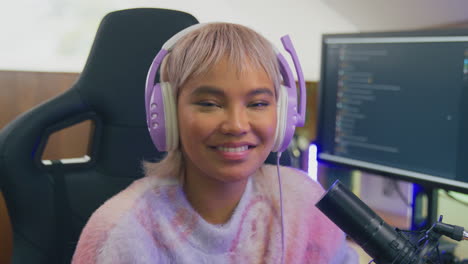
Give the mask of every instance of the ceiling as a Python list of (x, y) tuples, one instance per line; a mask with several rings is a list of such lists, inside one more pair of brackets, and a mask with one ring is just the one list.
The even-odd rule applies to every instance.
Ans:
[(468, 0), (321, 0), (327, 5), (354, 25), (356, 26), (359, 31), (381, 31), (402, 30), (426, 28), (448, 26), (468, 26)]

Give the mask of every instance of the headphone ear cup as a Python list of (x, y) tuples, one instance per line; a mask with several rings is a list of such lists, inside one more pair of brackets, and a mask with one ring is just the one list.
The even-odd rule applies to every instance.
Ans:
[(176, 149), (178, 145), (178, 134), (175, 102), (170, 83), (166, 82), (161, 83), (157, 83), (150, 95), (150, 102), (147, 109), (147, 122), (150, 135), (153, 142), (159, 151), (168, 151)]
[(147, 96), (148, 103), (146, 107), (147, 123), (148, 128), (150, 136), (157, 149), (160, 151), (165, 151), (166, 148), (165, 135), (166, 134), (164, 121), (165, 119), (164, 114), (164, 108), (163, 97), (161, 89), (161, 85), (158, 83), (153, 86), (153, 88)]

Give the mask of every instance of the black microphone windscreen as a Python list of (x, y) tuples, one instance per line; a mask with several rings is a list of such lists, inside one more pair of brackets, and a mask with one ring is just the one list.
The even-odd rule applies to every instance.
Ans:
[(336, 181), (317, 203), (316, 206), (318, 208), (360, 246), (372, 257), (376, 263), (401, 263), (394, 261), (400, 259), (412, 259), (413, 252), (415, 251), (412, 245), (406, 238), (391, 227), (361, 200), (340, 182)]

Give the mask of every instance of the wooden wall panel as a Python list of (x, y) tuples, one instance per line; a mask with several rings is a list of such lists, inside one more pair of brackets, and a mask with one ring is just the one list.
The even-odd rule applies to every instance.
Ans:
[(306, 107), (306, 117), (305, 123), (303, 127), (296, 127), (296, 134), (304, 137), (310, 142), (315, 140), (317, 132), (316, 129), (317, 118), (318, 86), (318, 82), (306, 81), (306, 91), (307, 95), (306, 98), (307, 102)]
[(0, 129), (4, 126), (18, 115), (48, 99), (53, 97), (61, 93), (70, 87), (74, 83), (77, 78), (78, 74), (74, 73), (52, 73), (30, 72), (0, 71), (0, 105), (2, 114), (0, 116)]
[[(60, 94), (71, 87), (78, 77), (79, 73), (55, 73), (33, 72), (7, 71), (0, 71), (0, 129), (13, 120), (22, 113), (43, 102)], [(90, 122), (76, 126), (76, 129), (72, 129), (52, 135), (50, 140), (43, 156), (44, 159), (82, 156), (87, 139), (86, 137), (78, 137), (81, 135), (87, 135), (90, 128)], [(11, 225), (3, 196), (0, 191), (0, 263), (10, 263), (12, 244), (12, 236)], [(66, 140), (71, 137), (75, 140)]]
[(0, 191), (0, 263), (10, 263), (12, 248), (12, 234), (11, 225), (4, 199)]
[[(20, 114), (45, 101), (62, 93), (71, 87), (78, 77), (78, 73), (60, 73), (26, 72), (0, 71), (0, 105), (2, 113), (0, 116), (0, 129), (2, 128)], [(77, 157), (83, 156), (87, 150), (85, 142), (88, 140), (88, 132), (91, 128), (91, 122), (85, 122), (85, 123), (55, 134), (50, 138), (42, 159), (53, 159)], [(71, 138), (75, 140), (68, 140)]]

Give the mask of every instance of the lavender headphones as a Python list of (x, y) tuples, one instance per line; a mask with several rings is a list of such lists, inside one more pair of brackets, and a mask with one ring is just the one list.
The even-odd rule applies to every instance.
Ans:
[[(156, 74), (163, 60), (172, 49), (175, 43), (186, 34), (207, 24), (196, 24), (185, 29), (177, 33), (165, 43), (154, 59), (149, 69), (146, 81), (145, 94), (145, 100), (146, 118), (149, 131), (152, 140), (156, 147), (160, 151), (168, 151), (175, 150), (178, 146), (179, 139), (176, 108), (176, 104), (171, 85), (167, 82), (155, 83)], [(286, 51), (291, 55), (297, 74), (300, 91), (300, 99), (299, 112), (297, 105), (297, 93), (296, 86), (291, 69), (286, 60), (274, 47), (278, 61), (283, 82), (279, 90), (277, 109), (277, 124), (273, 152), (283, 152), (288, 146), (293, 137), (296, 126), (303, 126), (305, 121), (305, 107), (306, 99), (305, 83), (301, 67), (296, 52), (288, 35), (281, 37), (282, 43)]]

